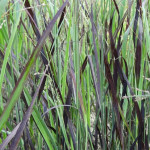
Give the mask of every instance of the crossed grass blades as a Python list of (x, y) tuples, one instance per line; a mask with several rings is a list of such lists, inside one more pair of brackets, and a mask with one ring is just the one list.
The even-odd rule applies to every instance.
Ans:
[(0, 125), (0, 150), (9, 149), (68, 149), (124, 149), (149, 149), (150, 134), (149, 85), (149, 47), (149, 12), (150, 8), (149, 1), (115, 0), (100, 1), (78, 0), (65, 1), (61, 0), (48, 1), (44, 0), (31, 1), (25, 0), (15, 1), (1, 0), (0, 21)]

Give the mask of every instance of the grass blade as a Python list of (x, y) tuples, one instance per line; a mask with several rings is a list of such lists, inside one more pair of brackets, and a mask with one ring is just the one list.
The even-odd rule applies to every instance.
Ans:
[(46, 69), (39, 85), (34, 95), (30, 105), (27, 111), (24, 116), (22, 121), (20, 125), (14, 138), (10, 147), (10, 150), (16, 150), (17, 148), (17, 146), (23, 133), (25, 127), (27, 122), (30, 117), (32, 113), (33, 106), (35, 102), (35, 101), (37, 98), (41, 87), (44, 79), (45, 74), (47, 70), (47, 67)]
[[(3, 80), (4, 80), (5, 70), (8, 60), (11, 49), (13, 42), (17, 29), (17, 27), (19, 23), (21, 15), (21, 13), (20, 11), (15, 22), (14, 26), (13, 27), (13, 31), (10, 38), (8, 45), (6, 49), (5, 55), (2, 67), (0, 75), (0, 94), (1, 96), (1, 91)], [(23, 6), (20, 7), (23, 8)], [(1, 127), (0, 129), (1, 131)]]

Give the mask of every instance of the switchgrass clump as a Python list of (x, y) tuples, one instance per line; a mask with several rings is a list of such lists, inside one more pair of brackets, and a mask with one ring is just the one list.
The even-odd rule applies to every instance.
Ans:
[(35, 1), (31, 0), (18, 0), (14, 1), (8, 0), (1, 0), (0, 4), (1, 8), (0, 13), (0, 150), (9, 149), (48, 149), (52, 150), (63, 149), (80, 150), (89, 149), (93, 150), (100, 149), (148, 149), (150, 148), (150, 115), (149, 68), (150, 55), (149, 50), (150, 33), (149, 30), (149, 14), (150, 6), (149, 1), (118, 0), (84, 1), (79, 0), (53, 1), (39, 0)]

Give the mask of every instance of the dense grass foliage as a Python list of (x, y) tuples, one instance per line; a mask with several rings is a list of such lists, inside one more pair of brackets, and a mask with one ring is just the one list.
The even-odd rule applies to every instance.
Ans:
[(150, 27), (149, 18), (150, 2), (147, 0), (85, 0), (34, 0), (1, 0), (0, 3), (0, 100), (0, 150), (8, 149), (12, 150), (19, 149), (35, 149), (39, 150), (44, 149), (82, 150), (113, 149), (137, 149), (141, 150), (150, 148), (150, 94), (149, 90), (150, 72), (149, 66), (150, 58)]

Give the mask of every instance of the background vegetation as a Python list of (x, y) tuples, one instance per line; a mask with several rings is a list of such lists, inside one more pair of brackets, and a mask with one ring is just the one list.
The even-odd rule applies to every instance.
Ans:
[(0, 150), (9, 149), (13, 150), (16, 149), (48, 149), (52, 150), (63, 149), (76, 149), (80, 150), (87, 149), (93, 150), (100, 149), (149, 149), (150, 145), (150, 78), (150, 67), (149, 63), (150, 59), (150, 27), (149, 18), (150, 2), (146, 0), (72, 0), (68, 1), (58, 0), (0, 0)]

